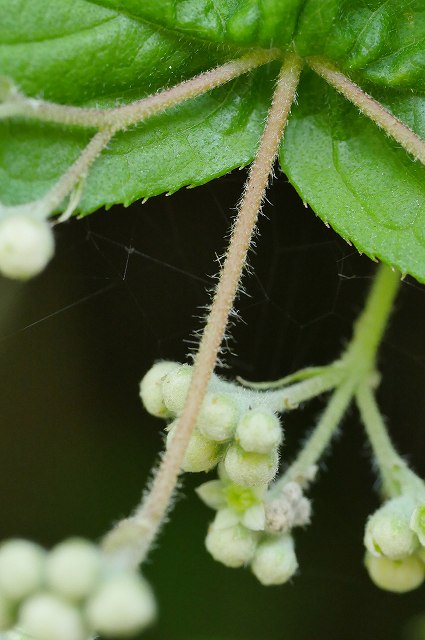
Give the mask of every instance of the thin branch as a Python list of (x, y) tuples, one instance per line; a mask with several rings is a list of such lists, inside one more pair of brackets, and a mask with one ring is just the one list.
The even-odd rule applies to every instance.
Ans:
[(359, 108), (361, 112), (370, 118), (390, 136), (395, 140), (411, 155), (425, 165), (425, 140), (422, 139), (405, 124), (380, 103), (364, 91), (356, 84), (330, 64), (322, 60), (311, 58), (307, 60), (310, 67), (326, 80), (326, 81), (345, 97)]
[(276, 86), (272, 104), (255, 160), (252, 165), (231, 237), (225, 260), (195, 361), (191, 385), (172, 445), (165, 453), (150, 490), (132, 517), (119, 523), (105, 538), (104, 547), (107, 552), (124, 563), (137, 564), (143, 561), (159, 529), (170, 504), (179, 476), (183, 459), (215, 365), (229, 317), (239, 285), (264, 195), (295, 94), (301, 69), (301, 63), (298, 57), (290, 55), (283, 64)]
[[(355, 394), (365, 383), (369, 384), (375, 372), (377, 351), (383, 337), (400, 283), (400, 276), (398, 272), (393, 272), (387, 265), (380, 265), (367, 298), (365, 306), (355, 324), (352, 339), (343, 357), (335, 368), (340, 377), (337, 388), (319, 421), (294, 462), (283, 475), (271, 488), (272, 493), (279, 490), (288, 480), (308, 478), (311, 467), (315, 466), (330, 442)], [(300, 388), (308, 382), (299, 383)], [(334, 370), (331, 367), (328, 375)], [(385, 455), (389, 454), (387, 448)]]
[(336, 431), (351, 402), (355, 388), (355, 381), (350, 378), (335, 391), (335, 392), (313, 431), (296, 459), (282, 477), (271, 487), (271, 493), (278, 492), (283, 485), (290, 481), (300, 479), (302, 484), (302, 479), (309, 477), (309, 470), (315, 466), (330, 442)]
[(236, 60), (231, 61), (181, 83), (173, 87), (129, 104), (110, 109), (86, 108), (62, 105), (25, 96), (15, 90), (0, 108), (0, 118), (17, 116), (76, 126), (102, 129), (108, 126), (116, 131), (124, 129), (186, 100), (193, 98), (209, 91), (231, 80), (281, 56), (280, 52), (276, 50), (259, 50), (250, 53)]
[[(5, 98), (6, 102), (0, 106), (0, 119), (2, 111), (9, 117), (14, 109), (14, 114), (67, 125), (74, 125), (99, 128), (99, 132), (95, 134), (77, 160), (50, 190), (38, 200), (13, 206), (4, 206), (0, 204), (0, 216), (7, 216), (14, 213), (29, 214), (36, 217), (45, 218), (55, 211), (76, 186), (83, 183), (90, 167), (111, 139), (115, 133), (180, 103), (200, 95), (276, 58), (276, 50), (264, 51), (259, 50), (220, 66), (142, 100), (109, 110), (89, 109), (59, 105), (25, 97), (12, 86)], [(81, 188), (66, 211), (67, 215), (74, 210), (81, 192)]]
[(394, 497), (404, 492), (419, 496), (422, 501), (424, 497), (424, 483), (408, 466), (395, 449), (387, 430), (384, 419), (379, 409), (372, 389), (366, 381), (357, 391), (356, 399), (362, 421), (364, 426), (375, 457), (376, 463), (380, 473), (385, 493), (389, 496)]

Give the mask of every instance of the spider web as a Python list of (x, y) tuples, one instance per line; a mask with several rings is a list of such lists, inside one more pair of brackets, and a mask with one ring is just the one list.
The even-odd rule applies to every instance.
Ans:
[[(161, 444), (159, 423), (145, 415), (138, 400), (137, 383), (156, 358), (185, 360), (195, 331), (202, 326), (203, 308), (210, 302), (206, 291), (212, 287), (246, 173), (235, 172), (194, 191), (186, 190), (125, 209), (120, 207), (57, 227), (57, 254), (51, 266), (37, 279), (24, 285), (3, 280), (0, 284), (4, 310), (0, 316), (0, 359), (2, 375), (2, 444), (0, 459), (3, 480), (0, 491), (3, 508), (0, 537), (23, 535), (51, 544), (73, 532), (97, 538), (120, 514), (125, 515), (134, 505)], [(226, 375), (258, 380), (275, 379), (305, 366), (327, 363), (338, 356), (351, 333), (353, 320), (361, 308), (376, 266), (321, 223), (301, 202), (281, 174), (270, 188), (250, 261), (251, 275), (246, 275), (236, 306), (241, 319), (230, 330), (223, 356)], [(425, 456), (420, 417), (425, 379), (425, 349), (421, 321), (425, 305), (424, 289), (407, 277), (403, 284), (397, 313), (383, 346), (382, 357), (386, 391), (382, 398), (401, 452), (410, 452), (418, 472)], [(358, 429), (338, 443), (315, 499), (315, 532), (325, 540), (336, 524), (360, 554), (362, 523), (375, 506), (368, 455), (361, 456), (363, 437)], [(196, 578), (198, 561), (220, 582), (225, 574), (230, 594), (240, 589), (248, 629), (256, 624), (245, 611), (251, 588), (244, 573), (236, 578), (211, 565), (202, 548), (207, 516), (194, 500), (179, 505), (151, 572), (165, 603), (172, 601), (169, 620), (183, 615), (181, 624), (190, 624), (179, 608), (179, 598), (168, 594), (160, 576), (178, 575), (188, 567), (180, 565), (175, 544), (187, 562), (193, 562), (194, 577), (182, 599), (195, 602), (203, 587)], [(360, 566), (353, 578), (337, 565), (348, 560), (344, 549), (334, 549), (335, 563), (312, 562), (318, 543), (312, 530), (299, 541), (305, 573), (297, 589), (314, 590), (323, 582), (356, 597), (365, 590)], [(312, 409), (287, 418), (285, 455), (291, 456), (316, 417), (320, 401)], [(169, 631), (166, 615), (159, 630), (144, 638), (178, 640), (184, 636)], [(187, 538), (187, 522), (197, 522), (192, 535), (200, 537), (195, 546)], [(355, 510), (343, 491), (356, 492), (362, 496)], [(324, 637), (338, 637), (338, 627), (322, 624)], [(223, 625), (223, 636), (251, 638)], [(281, 611), (282, 621), (291, 629), (289, 605)], [(272, 640), (281, 640), (277, 624), (265, 634)], [(273, 607), (269, 596), (256, 594), (265, 607)], [(228, 614), (224, 599), (219, 606), (224, 620)], [(293, 640), (312, 637), (298, 630)]]

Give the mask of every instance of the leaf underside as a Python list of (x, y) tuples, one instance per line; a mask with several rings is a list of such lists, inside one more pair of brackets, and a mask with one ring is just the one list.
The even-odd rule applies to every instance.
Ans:
[[(425, 138), (425, 6), (423, 0), (149, 0), (54, 0), (0, 0), (0, 74), (12, 77), (24, 93), (65, 104), (107, 106), (130, 102), (236, 57), (251, 47), (295, 47), (301, 56), (318, 55), (327, 57), (421, 136)], [(303, 199), (326, 222), (361, 251), (425, 282), (425, 170), (311, 71), (303, 71), (297, 104), (292, 110), (280, 156), (282, 168)], [(138, 199), (206, 182), (252, 160), (262, 129), (278, 67), (275, 62), (116, 136), (94, 166), (87, 179), (80, 208), (81, 215), (117, 203), (130, 204)], [(40, 197), (76, 159), (93, 132), (20, 120), (10, 120), (0, 123), (0, 200), (9, 205)]]

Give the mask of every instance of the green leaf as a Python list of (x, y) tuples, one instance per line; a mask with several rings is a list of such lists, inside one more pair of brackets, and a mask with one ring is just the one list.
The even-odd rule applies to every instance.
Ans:
[[(292, 41), (302, 56), (325, 55), (396, 113), (420, 135), (424, 136), (425, 46), (425, 8), (422, 0), (189, 0), (34, 0), (0, 0), (0, 74), (12, 77), (23, 92), (65, 104), (109, 106), (133, 101), (242, 54), (247, 46), (290, 48)], [(302, 82), (299, 105), (290, 118), (282, 163), (291, 181), (314, 210), (359, 248), (425, 281), (423, 214), (423, 170), (331, 90), (305, 72)], [(275, 62), (116, 136), (88, 175), (80, 208), (82, 214), (117, 203), (129, 204), (138, 199), (208, 181), (252, 160), (260, 136), (278, 66)], [(63, 173), (77, 157), (91, 135), (88, 131), (18, 120), (0, 122), (0, 200), (9, 205), (40, 197)]]
[(425, 5), (423, 0), (307, 0), (299, 20), (296, 38), (296, 46), (301, 56), (321, 55), (333, 60), (343, 69), (350, 73), (354, 71), (361, 72), (360, 78), (387, 87), (407, 88), (425, 91)]
[[(325, 222), (330, 224), (342, 237), (353, 242), (358, 249), (373, 258), (379, 258), (395, 266), (403, 273), (409, 273), (421, 280), (425, 280), (425, 168), (414, 161), (371, 122), (340, 96), (321, 79), (311, 73), (305, 73), (300, 87), (299, 104), (294, 110), (286, 132), (280, 158), (283, 169), (302, 197)], [(409, 119), (419, 133), (425, 128), (425, 100), (396, 96), (391, 107), (398, 104), (397, 115), (404, 116), (407, 109), (413, 107)]]

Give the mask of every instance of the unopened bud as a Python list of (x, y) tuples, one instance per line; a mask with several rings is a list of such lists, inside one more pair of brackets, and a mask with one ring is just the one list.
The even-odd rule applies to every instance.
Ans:
[(235, 568), (247, 565), (252, 559), (254, 555), (259, 535), (239, 524), (223, 528), (216, 526), (214, 521), (209, 529), (205, 543), (207, 549), (214, 559), (229, 567)]
[(45, 593), (34, 595), (25, 602), (21, 608), (19, 615), (18, 626), (24, 633), (24, 637), (40, 640), (87, 640), (88, 632), (84, 627), (80, 613), (76, 608), (53, 595)]
[(398, 593), (404, 593), (416, 589), (423, 583), (425, 576), (425, 567), (419, 558), (415, 556), (408, 556), (402, 559), (395, 560), (385, 557), (377, 557), (367, 552), (365, 559), (365, 565), (372, 580), (377, 586), (385, 590)]
[(223, 442), (232, 438), (235, 431), (238, 415), (238, 408), (236, 403), (231, 396), (225, 394), (213, 393), (208, 393), (205, 398), (198, 419), (198, 427), (202, 434), (213, 441)]
[(154, 620), (156, 613), (156, 606), (153, 594), (148, 584), (141, 576), (130, 574), (113, 576), (101, 585), (99, 589), (88, 602), (86, 610), (86, 615), (91, 627), (99, 633), (108, 637), (121, 637), (140, 632)]
[(411, 499), (406, 496), (399, 496), (388, 501), (370, 517), (366, 525), (364, 540), (365, 545), (368, 551), (373, 555), (378, 557), (383, 556), (393, 559), (399, 559), (412, 554), (418, 546), (418, 540), (416, 535), (410, 528), (410, 520), (414, 505)]
[(44, 578), (45, 560), (45, 553), (43, 549), (34, 543), (24, 540), (16, 539), (4, 543), (0, 548), (0, 592), (12, 600), (20, 600), (28, 596), (40, 587)]
[(274, 477), (278, 468), (278, 456), (277, 451), (273, 451), (268, 454), (250, 453), (243, 450), (237, 445), (231, 445), (228, 450), (225, 459), (225, 469), (228, 475), (233, 482), (239, 485), (250, 487), (268, 484)]
[(282, 440), (282, 432), (280, 423), (278, 417), (271, 412), (259, 409), (255, 409), (247, 412), (241, 419), (238, 424), (236, 432), (236, 438), (242, 448), (247, 452), (268, 453), (279, 446)]
[(101, 568), (100, 552), (94, 544), (82, 539), (71, 539), (60, 544), (53, 549), (47, 558), (46, 569), (47, 583), (50, 588), (62, 596), (74, 600), (79, 600), (89, 595), (94, 589), (100, 576)]
[(0, 272), (7, 277), (24, 280), (34, 276), (43, 270), (54, 254), (54, 240), (52, 231), (49, 224), (45, 221), (35, 219), (24, 215), (16, 214), (7, 217), (0, 221)]
[[(195, 472), (208, 471), (215, 467), (222, 455), (222, 446), (218, 443), (205, 438), (196, 428), (191, 436), (188, 446), (186, 450), (182, 466), (182, 470), (186, 472)], [(166, 444), (167, 448), (169, 448), (176, 433), (178, 426), (177, 420), (172, 423), (168, 432)]]
[(140, 397), (147, 411), (151, 414), (158, 417), (166, 417), (170, 415), (169, 411), (164, 403), (163, 397), (162, 386), (164, 380), (167, 375), (179, 367), (178, 363), (167, 361), (162, 361), (153, 365), (140, 382)]
[(294, 574), (298, 567), (297, 559), (295, 554), (293, 538), (289, 535), (275, 537), (270, 537), (259, 544), (255, 553), (251, 566), (252, 571), (259, 581), (265, 586), (283, 584), (289, 580)]
[(180, 415), (183, 410), (184, 405), (191, 381), (192, 375), (192, 367), (186, 364), (183, 364), (166, 375), (163, 381), (162, 390), (163, 398), (165, 405), (171, 414)]

